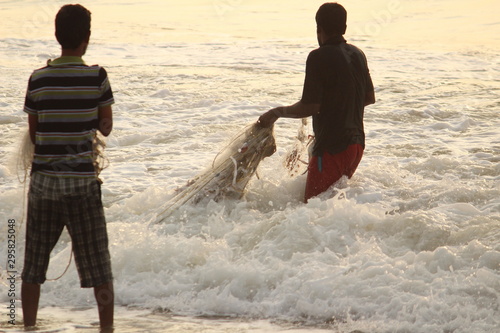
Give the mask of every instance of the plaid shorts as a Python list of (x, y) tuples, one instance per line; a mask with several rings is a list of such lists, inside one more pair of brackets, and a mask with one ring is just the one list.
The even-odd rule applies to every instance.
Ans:
[(74, 256), (81, 286), (85, 288), (98, 286), (112, 281), (111, 264), (105, 218), (101, 198), (100, 183), (94, 179), (65, 179), (33, 173), (31, 177), (28, 202), (25, 261), (22, 276), (23, 281), (27, 283), (40, 284), (45, 282), (51, 252), (58, 240), (65, 225), (71, 237)]

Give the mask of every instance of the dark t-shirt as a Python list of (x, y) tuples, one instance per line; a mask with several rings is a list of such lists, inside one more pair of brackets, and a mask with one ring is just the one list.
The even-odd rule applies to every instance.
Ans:
[(313, 148), (313, 155), (320, 156), (325, 152), (334, 154), (344, 151), (349, 145), (358, 143), (364, 146), (365, 138), (363, 123), (364, 105), (366, 93), (374, 90), (364, 53), (356, 47), (347, 43), (343, 37), (339, 36), (330, 40), (319, 48), (309, 54), (306, 65), (306, 75), (301, 102), (305, 104), (321, 104), (319, 114), (313, 116), (313, 128), (315, 136), (315, 144)]

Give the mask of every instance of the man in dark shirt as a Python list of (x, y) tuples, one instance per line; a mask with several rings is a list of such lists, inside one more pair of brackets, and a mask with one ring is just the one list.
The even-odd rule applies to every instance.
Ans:
[(350, 44), (343, 38), (346, 28), (346, 10), (338, 3), (325, 3), (318, 10), (316, 16), (318, 40), (320, 47), (309, 54), (306, 65), (306, 76), (301, 100), (293, 105), (274, 108), (263, 114), (258, 121), (264, 127), (271, 126), (279, 117), (292, 118), (302, 118), (312, 116), (315, 140), (309, 165), (304, 201), (323, 192), (345, 175), (349, 178), (353, 175), (362, 157), (365, 141), (363, 123), (364, 107), (375, 102), (374, 89), (365, 56), (361, 50)]

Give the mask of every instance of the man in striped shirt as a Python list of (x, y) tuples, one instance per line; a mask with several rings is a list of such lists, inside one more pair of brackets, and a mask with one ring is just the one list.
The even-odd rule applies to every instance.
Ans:
[(50, 255), (65, 225), (71, 237), (74, 256), (82, 287), (93, 287), (98, 306), (101, 329), (110, 328), (113, 324), (114, 300), (111, 266), (105, 218), (101, 198), (100, 184), (94, 165), (93, 143), (98, 130), (105, 136), (111, 133), (113, 95), (105, 69), (99, 66), (87, 66), (82, 59), (89, 44), (91, 13), (81, 5), (66, 5), (61, 8), (56, 17), (56, 37), (62, 48), (61, 57), (48, 62), (47, 66), (34, 71), (30, 78), (24, 106), (24, 110), (28, 115), (30, 137), (35, 146), (29, 193), (25, 261), (22, 276), (22, 302), (25, 326), (35, 326), (41, 285), (45, 281)]

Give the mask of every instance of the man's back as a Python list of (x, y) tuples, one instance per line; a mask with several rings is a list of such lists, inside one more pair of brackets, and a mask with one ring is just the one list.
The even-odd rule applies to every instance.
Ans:
[(306, 77), (302, 102), (308, 103), (315, 102), (321, 104), (320, 113), (313, 116), (313, 125), (316, 141), (313, 154), (320, 156), (323, 152), (334, 154), (344, 150), (351, 144), (364, 144), (364, 137), (363, 118), (365, 97), (367, 92), (373, 90), (373, 86), (370, 76), (365, 56), (361, 50), (348, 43), (340, 36), (329, 40), (319, 48), (311, 52), (308, 58), (306, 72)]
[(35, 153), (32, 172), (39, 172), (46, 175), (81, 178), (95, 178), (95, 174), (92, 155), (93, 151), (92, 143), (99, 124), (98, 108), (113, 104), (113, 97), (106, 71), (100, 66), (86, 66), (80, 57), (61, 57), (51, 62), (45, 67), (33, 72), (29, 82), (24, 111), (31, 115), (36, 115), (38, 123), (36, 132)]

